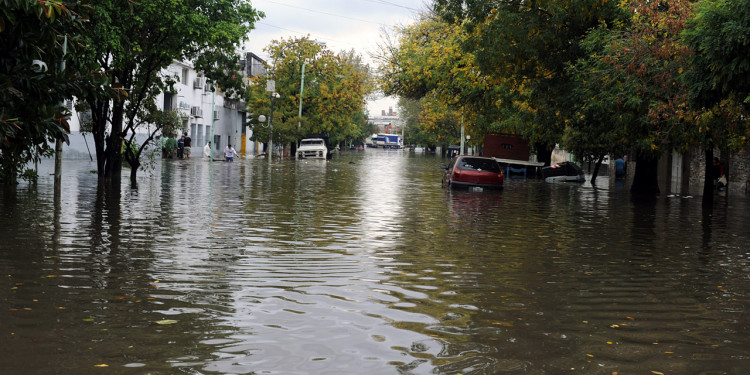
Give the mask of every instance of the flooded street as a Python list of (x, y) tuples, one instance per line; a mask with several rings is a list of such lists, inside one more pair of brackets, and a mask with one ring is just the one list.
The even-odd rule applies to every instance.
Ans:
[(681, 374), (747, 374), (750, 365), (750, 201), (744, 197), (721, 198), (711, 213), (702, 212), (700, 198), (664, 197), (652, 203), (633, 203), (626, 189), (600, 178), (600, 185), (550, 184), (537, 180), (509, 179), (501, 192), (448, 192), (440, 188), (443, 159), (430, 155), (370, 149), (337, 155), (332, 161), (248, 160), (209, 163), (198, 159), (164, 161), (149, 179), (144, 171), (137, 191), (128, 189), (127, 172), (121, 193), (96, 190), (95, 162), (65, 161), (61, 202), (55, 205), (50, 165), (41, 166), (39, 184), (3, 190), (0, 200), (0, 273), (0, 374)]

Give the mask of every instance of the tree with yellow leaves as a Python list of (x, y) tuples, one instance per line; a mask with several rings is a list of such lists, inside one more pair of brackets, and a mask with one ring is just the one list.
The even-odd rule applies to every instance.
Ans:
[[(271, 57), (267, 75), (253, 78), (247, 94), (247, 100), (251, 111), (256, 114), (265, 114), (270, 118), (271, 96), (266, 90), (268, 80), (275, 80), (275, 91), (279, 96), (273, 103), (273, 139), (280, 144), (295, 143), (303, 137), (314, 134), (326, 137), (334, 144), (344, 140), (361, 140), (368, 134), (365, 110), (365, 97), (372, 91), (373, 87), (368, 66), (362, 62), (361, 57), (350, 51), (334, 54), (323, 45), (307, 37), (273, 41), (266, 49)], [(257, 121), (257, 116), (247, 120), (253, 129), (252, 140), (267, 141), (270, 129)]]

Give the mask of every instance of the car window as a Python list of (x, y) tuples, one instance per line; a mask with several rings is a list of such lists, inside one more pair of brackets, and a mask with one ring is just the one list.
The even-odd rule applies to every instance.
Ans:
[(457, 159), (455, 158), (453, 158), (450, 163), (448, 167), (448, 169), (453, 169)]
[(478, 170), (492, 172), (499, 172), (500, 170), (499, 164), (494, 160), (490, 159), (478, 158), (462, 158), (460, 163), (459, 168), (465, 170)]

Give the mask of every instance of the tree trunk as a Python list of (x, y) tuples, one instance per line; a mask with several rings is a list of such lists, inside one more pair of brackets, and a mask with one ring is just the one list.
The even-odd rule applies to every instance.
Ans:
[(631, 190), (631, 194), (642, 195), (660, 195), (660, 190), (658, 184), (658, 159), (654, 157), (645, 157), (639, 152), (636, 157), (636, 168)]
[(704, 171), (705, 171), (704, 184), (702, 203), (705, 206), (712, 206), (714, 202), (714, 188), (713, 175), (712, 164), (714, 155), (713, 154), (713, 147), (709, 146), (704, 149), (705, 158)]
[(5, 184), (11, 186), (18, 184), (18, 179), (17, 166), (15, 160), (15, 156), (8, 148), (0, 150), (0, 154), (2, 154), (2, 157), (0, 157), (0, 163), (2, 163), (0, 178), (0, 183)]
[(598, 172), (599, 174), (600, 167), (604, 159), (605, 155), (600, 155), (595, 165), (593, 175), (592, 173), (591, 182), (590, 180), (591, 185), (595, 185), (596, 178), (598, 177)]
[(141, 150), (146, 148), (145, 143), (138, 152), (133, 152), (134, 144), (130, 143), (135, 141), (131, 138), (129, 141), (125, 142), (124, 156), (126, 161), (130, 167), (130, 176), (131, 188), (136, 189), (137, 187), (137, 172), (141, 165), (140, 159), (141, 155)]
[(103, 181), (106, 162), (105, 152), (106, 144), (105, 132), (107, 125), (107, 115), (109, 106), (109, 102), (100, 102), (93, 100), (89, 100), (89, 106), (91, 107), (92, 115), (92, 128), (91, 132), (94, 139), (95, 148), (95, 152), (97, 156), (97, 170), (99, 182)]
[(132, 189), (136, 189), (137, 187), (137, 171), (140, 166), (139, 162), (132, 163), (134, 162), (130, 162), (131, 164), (130, 180)]
[(554, 147), (550, 148), (548, 144), (544, 143), (544, 144), (537, 143), (534, 145), (536, 152), (538, 162), (543, 162), (545, 166), (551, 166), (551, 159), (552, 151)]
[(121, 183), (122, 163), (122, 127), (124, 115), (124, 103), (121, 101), (117, 101), (113, 104), (111, 127), (112, 127), (110, 136), (106, 141), (107, 148), (105, 152), (106, 163), (105, 164), (105, 179), (109, 181), (112, 186), (117, 186)]

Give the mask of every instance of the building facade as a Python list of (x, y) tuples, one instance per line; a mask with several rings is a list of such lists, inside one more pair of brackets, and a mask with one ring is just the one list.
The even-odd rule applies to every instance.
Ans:
[[(164, 110), (177, 110), (182, 120), (180, 134), (187, 134), (191, 137), (193, 150), (200, 150), (211, 140), (214, 157), (221, 157), (224, 148), (230, 143), (243, 155), (252, 155), (262, 152), (262, 145), (247, 141), (252, 134), (246, 127), (248, 112), (247, 105), (243, 102), (225, 98), (222, 92), (214, 88), (201, 72), (196, 71), (191, 62), (174, 61), (161, 75), (176, 77), (178, 81), (174, 88), (176, 93), (160, 93), (156, 100), (157, 108)], [(96, 158), (93, 154), (93, 136), (81, 129), (81, 123), (87, 119), (87, 113), (78, 113), (74, 107), (74, 101), (70, 101), (67, 106), (72, 112), (70, 123), (70, 145), (66, 145), (63, 151), (64, 158), (83, 159)], [(246, 82), (249, 77), (265, 74), (265, 62), (253, 53), (246, 53), (242, 62), (242, 71), (238, 73), (243, 75)], [(160, 148), (160, 139), (154, 141), (154, 149)], [(147, 136), (144, 130), (143, 139)]]

